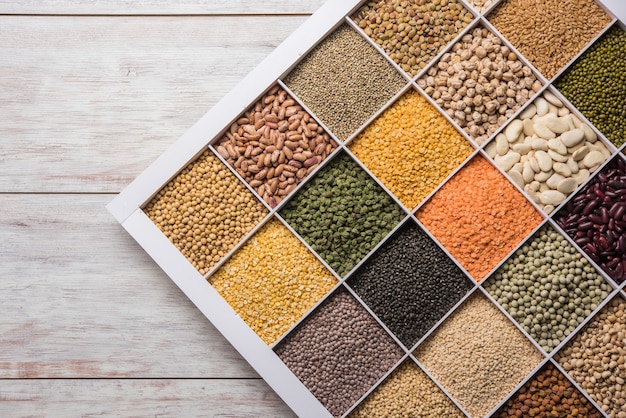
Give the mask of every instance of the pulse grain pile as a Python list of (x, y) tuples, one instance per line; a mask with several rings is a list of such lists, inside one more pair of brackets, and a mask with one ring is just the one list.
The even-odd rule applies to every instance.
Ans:
[(406, 80), (397, 71), (380, 53), (347, 24), (343, 24), (326, 38), (301, 61), (284, 79), (285, 83), (340, 140), (345, 140), (377, 111), (406, 84)]
[(345, 153), (340, 153), (321, 170), (281, 209), (280, 214), (294, 229), (339, 275), (344, 276), (368, 254), (406, 215), (392, 199), (374, 180)]
[(348, 283), (365, 303), (399, 339), (409, 349), (424, 335), (474, 286), (462, 271), (428, 235), (412, 221), (408, 221), (387, 241), (349, 278)]
[(492, 416), (499, 418), (538, 417), (600, 418), (604, 416), (582, 394), (552, 363), (548, 363), (528, 382)]
[(502, 0), (487, 17), (497, 30), (548, 79), (552, 78), (611, 22), (611, 17), (593, 0), (543, 0), (539, 1), (529, 0)]
[(275, 351), (280, 358), (328, 410), (334, 416), (341, 416), (403, 357), (404, 352), (347, 290), (341, 288), (324, 302), (292, 332), (276, 346)]
[(256, 225), (266, 216), (267, 210), (211, 151), (207, 150), (166, 185), (144, 208), (144, 212), (193, 265), (201, 274), (205, 274), (216, 264)]
[(555, 215), (555, 221), (609, 276), (619, 284), (626, 280), (626, 163), (618, 154), (593, 178), (586, 184), (584, 188)]
[(379, 116), (349, 144), (349, 148), (355, 155), (407, 208), (413, 209), (471, 154), (473, 149), (469, 142), (421, 94), (414, 90), (409, 90), (389, 108)]
[(527, 200), (500, 172), (481, 156), (476, 156), (447, 182), (416, 214), (418, 219), (466, 270), (476, 281), (480, 281), (542, 221), (542, 217)]
[(545, 225), (526, 243), (509, 258), (485, 284), (485, 288), (494, 298), (524, 329), (546, 352), (550, 352), (578, 327), (598, 306), (609, 294), (612, 290), (606, 281), (580, 253), (560, 234), (549, 225)]
[(473, 417), (483, 417), (494, 407), (542, 361), (542, 355), (518, 329), (485, 297), (478, 291), (466, 301), (423, 343), (419, 345), (414, 354), (417, 359), (467, 411)]
[(609, 158), (611, 152), (598, 138), (594, 130), (575, 115), (552, 93), (547, 90), (519, 114), (517, 118), (509, 123), (503, 133), (498, 134), (484, 149), (495, 161), (546, 213), (550, 213), (572, 193), (576, 188), (587, 180), (592, 172), (598, 169), (605, 160)]
[(586, 51), (555, 81), (555, 87), (610, 141), (618, 148), (626, 142), (626, 33), (616, 23)]
[(229, 129), (216, 143), (216, 150), (256, 191), (273, 209), (311, 173), (315, 170), (324, 159), (333, 152), (337, 145), (314, 119), (279, 86), (275, 86), (231, 125)]
[(350, 418), (368, 418), (372, 417), (383, 418), (395, 418), (399, 417), (406, 418), (412, 417), (431, 418), (461, 418), (465, 416), (454, 404), (418, 366), (411, 360), (406, 360), (349, 415)]
[(411, 76), (415, 76), (429, 62), (473, 20), (473, 15), (459, 2), (455, 0), (414, 1), (402, 0), (380, 0), (367, 2), (353, 15), (353, 19), (365, 33), (375, 41), (389, 56), (395, 62), (406, 72)]
[(608, 305), (604, 307), (576, 337), (562, 350), (556, 355), (556, 359), (564, 369), (590, 396), (611, 418), (626, 418), (626, 302), (620, 297), (615, 297)]
[(210, 283), (252, 329), (268, 344), (272, 344), (306, 313), (313, 306), (327, 294), (336, 283), (336, 279), (294, 235), (276, 219), (272, 219), (262, 227), (222, 266), (208, 279)]
[(418, 85), (462, 128), (480, 145), (502, 125), (528, 100), (542, 87), (528, 66), (524, 65), (501, 39), (485, 28), (479, 26), (473, 29), (452, 46), (452, 49), (442, 55), (436, 65), (432, 66), (424, 76), (417, 80)]

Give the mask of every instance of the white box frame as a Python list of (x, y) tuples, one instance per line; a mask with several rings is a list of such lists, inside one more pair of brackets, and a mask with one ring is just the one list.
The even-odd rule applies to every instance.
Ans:
[[(332, 416), (327, 410), (274, 352), (236, 313), (221, 296), (145, 214), (142, 208), (152, 197), (195, 158), (208, 149), (209, 144), (234, 120), (271, 86), (285, 74), (307, 53), (332, 30), (361, 5), (363, 0), (329, 0), (309, 18), (180, 138), (174, 143), (112, 201), (107, 206), (108, 210), (122, 226), (140, 245), (233, 346), (298, 416), (315, 418)], [(617, 19), (622, 28), (626, 19), (626, 2), (622, 0), (595, 0)]]

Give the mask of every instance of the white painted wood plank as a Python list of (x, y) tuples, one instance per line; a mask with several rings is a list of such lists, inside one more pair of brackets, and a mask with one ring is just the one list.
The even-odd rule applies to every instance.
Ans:
[(255, 14), (311, 14), (323, 4), (326, 0), (299, 0), (295, 1), (273, 0), (252, 1), (246, 0), (182, 0), (173, 2), (169, 0), (136, 0), (132, 1), (124, 0), (48, 0), (0, 0), (0, 14), (48, 14), (71, 15), (187, 15), (232, 14), (244, 15)]
[(105, 205), (113, 195), (0, 195), (0, 296), (0, 378), (100, 378), (105, 377), (162, 378), (171, 377), (204, 378), (211, 377), (244, 378), (258, 377), (255, 372), (105, 210)]
[(188, 380), (165, 379), (154, 380), (112, 379), (102, 380), (0, 380), (0, 417), (51, 417), (55, 416), (74, 417), (180, 417), (236, 417), (240, 418), (275, 417), (294, 417), (294, 415), (275, 393), (260, 379), (242, 380), (211, 380), (197, 379)]
[(305, 20), (303, 16), (269, 17), (83, 17), (77, 18), (0, 16), (0, 168), (0, 192), (118, 192), (140, 173)]

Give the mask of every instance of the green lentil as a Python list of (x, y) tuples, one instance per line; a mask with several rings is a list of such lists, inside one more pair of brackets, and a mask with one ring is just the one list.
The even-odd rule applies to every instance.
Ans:
[[(485, 288), (539, 344), (546, 352), (550, 352), (566, 337), (572, 333), (585, 318), (584, 310), (592, 311), (611, 292), (611, 288), (585, 258), (560, 234), (551, 225), (545, 225), (509, 258), (485, 284)], [(510, 282), (514, 286), (506, 286)]]
[(341, 153), (326, 166), (290, 201), (285, 206), (279, 213), (339, 275), (345, 275), (384, 237), (406, 216), (401, 209), (379, 185), (345, 153)]
[(566, 71), (556, 80), (555, 85), (560, 92), (597, 128), (618, 148), (626, 142), (626, 33), (618, 25), (614, 25), (597, 41)]

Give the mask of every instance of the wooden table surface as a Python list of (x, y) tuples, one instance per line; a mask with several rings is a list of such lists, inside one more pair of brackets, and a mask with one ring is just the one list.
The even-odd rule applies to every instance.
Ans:
[(0, 1), (0, 233), (0, 417), (44, 416), (63, 417), (108, 416), (235, 417), (292, 416), (289, 409), (106, 211), (104, 206), (167, 148), (325, 1), (321, 0), (278, 1), (210, 0), (70, 0)]

